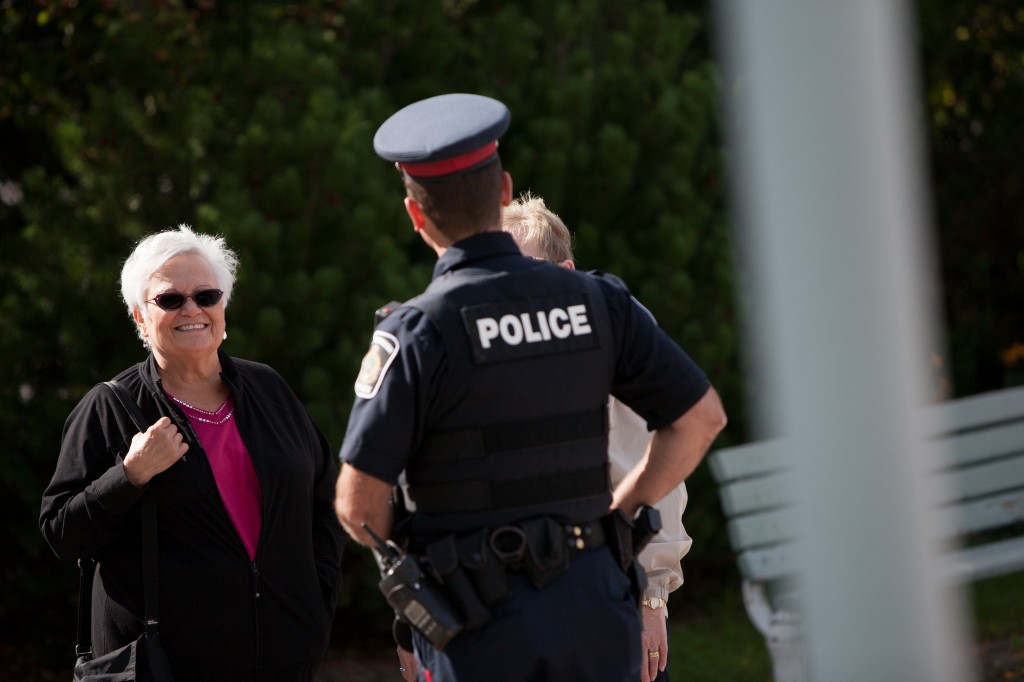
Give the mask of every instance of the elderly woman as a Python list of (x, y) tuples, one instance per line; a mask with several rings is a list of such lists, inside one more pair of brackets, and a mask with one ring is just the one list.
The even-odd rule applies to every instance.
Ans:
[(115, 377), (138, 404), (150, 427), (140, 434), (112, 393), (101, 385), (88, 392), (66, 420), (57, 468), (42, 500), (40, 527), (49, 544), (60, 558), (96, 557), (97, 565), (93, 590), (91, 631), (94, 654), (101, 655), (130, 643), (144, 631), (139, 501), (147, 495), (156, 499), (158, 516), (160, 638), (178, 680), (311, 680), (326, 648), (338, 591), (344, 535), (332, 509), (337, 468), (326, 439), (282, 378), (267, 365), (230, 357), (220, 346), (226, 335), (225, 309), (231, 295), (237, 259), (221, 238), (197, 234), (183, 226), (144, 238), (124, 264), (121, 277), (122, 297), (150, 356)]

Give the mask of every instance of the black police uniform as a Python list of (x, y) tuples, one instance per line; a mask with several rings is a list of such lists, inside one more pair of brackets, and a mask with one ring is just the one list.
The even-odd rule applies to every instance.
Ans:
[[(607, 472), (606, 401), (612, 393), (658, 428), (671, 422), (701, 398), (709, 387), (705, 376), (613, 277), (581, 273), (523, 257), (509, 234), (488, 231), (457, 242), (437, 261), (431, 286), (420, 296), (397, 309), (379, 325), (355, 386), (357, 396), (340, 456), (359, 470), (394, 484), (405, 469), (417, 508), (409, 527), (411, 546), (424, 552), (442, 540), (529, 519), (552, 519), (561, 524), (590, 524), (606, 513), (611, 500)], [(526, 571), (507, 571), (509, 597), (490, 608), (491, 619), (479, 629), (463, 631), (440, 653), (417, 635), (416, 654), (435, 680), (523, 679), (638, 680), (641, 660), (639, 612), (627, 578), (606, 547), (584, 545), (583, 551), (571, 550), (567, 568), (550, 577), (540, 590)]]

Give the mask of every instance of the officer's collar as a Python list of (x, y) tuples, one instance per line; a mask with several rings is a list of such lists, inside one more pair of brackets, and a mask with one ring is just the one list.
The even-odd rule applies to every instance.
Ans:
[(508, 255), (521, 256), (521, 252), (510, 234), (500, 231), (492, 231), (475, 234), (461, 240), (450, 246), (438, 260), (433, 271), (433, 278), (435, 279), (446, 273), (469, 265), (483, 258), (501, 255)]

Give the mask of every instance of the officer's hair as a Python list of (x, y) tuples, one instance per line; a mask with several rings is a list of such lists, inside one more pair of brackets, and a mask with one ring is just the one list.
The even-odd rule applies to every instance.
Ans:
[(562, 220), (546, 206), (544, 200), (540, 197), (531, 195), (529, 190), (504, 208), (502, 214), (502, 229), (511, 234), (516, 242), (521, 245), (533, 244), (545, 259), (557, 263), (573, 259), (572, 236)]
[(403, 177), (408, 195), (418, 203), (426, 215), (443, 234), (454, 241), (491, 229), (501, 222), (502, 165), (496, 156), (495, 159), (478, 168), (454, 175), (428, 179), (414, 178), (404, 172)]

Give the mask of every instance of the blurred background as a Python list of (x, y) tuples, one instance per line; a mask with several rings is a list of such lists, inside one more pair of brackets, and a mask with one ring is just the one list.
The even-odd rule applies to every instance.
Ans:
[[(514, 115), (501, 155), (519, 190), (542, 195), (575, 234), (578, 266), (620, 274), (681, 346), (707, 371), (725, 401), (731, 423), (717, 444), (734, 445), (750, 439), (747, 402), (760, 388), (740, 358), (739, 327), (749, 279), (736, 260), (726, 190), (729, 155), (722, 137), (720, 93), (742, 88), (742, 77), (728, 83), (716, 64), (710, 6), (701, 1), (533, 0), (361, 0), (279, 3), (0, 0), (0, 434), (0, 507), (4, 555), (0, 575), (0, 679), (67, 679), (73, 659), (78, 569), (53, 557), (37, 529), (40, 497), (55, 465), (64, 418), (88, 388), (144, 357), (117, 290), (121, 263), (142, 235), (183, 223), (224, 236), (242, 260), (229, 315), (228, 353), (274, 365), (302, 398), (336, 449), (340, 446), (357, 373), (377, 306), (419, 293), (428, 281), (435, 257), (413, 233), (402, 206), (400, 177), (371, 150), (374, 131), (392, 112), (414, 100), (446, 92), (475, 92), (504, 100)], [(1024, 383), (1024, 177), (1021, 115), (1024, 110), (1024, 10), (1016, 0), (917, 0), (915, 47), (922, 83), (917, 114), (925, 136), (947, 348), (930, 358), (939, 398), (964, 396)], [(688, 482), (690, 501), (684, 521), (696, 544), (684, 563), (687, 583), (672, 597), (673, 672), (679, 680), (764, 680), (769, 675), (761, 638), (746, 621), (714, 484), (704, 466)], [(369, 552), (350, 546), (330, 658), (388, 658), (390, 615), (376, 589), (377, 574)], [(1024, 658), (1024, 583), (1015, 577), (973, 587), (978, 651)]]

